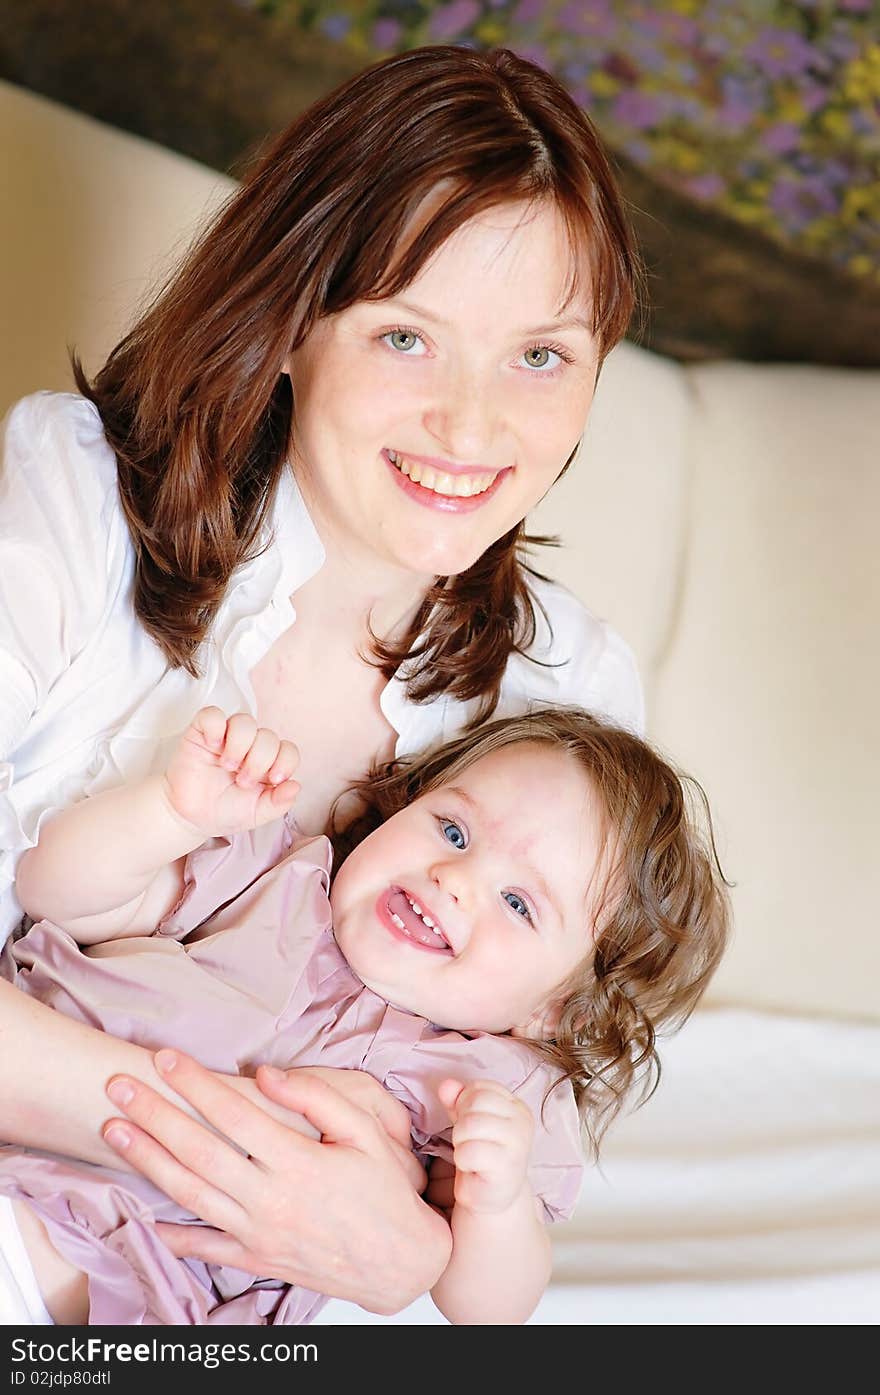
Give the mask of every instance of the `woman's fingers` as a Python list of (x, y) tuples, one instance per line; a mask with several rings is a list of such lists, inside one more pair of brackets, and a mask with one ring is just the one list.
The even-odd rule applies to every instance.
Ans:
[(284, 1072), (262, 1065), (257, 1072), (257, 1082), (262, 1092), (286, 1108), (304, 1115), (322, 1136), (323, 1140), (351, 1147), (375, 1157), (388, 1152), (390, 1143), (384, 1130), (374, 1116), (346, 1098), (323, 1079), (313, 1075), (307, 1070)]
[[(389, 1136), (407, 1148), (411, 1149), (411, 1122), (409, 1112), (403, 1103), (371, 1075), (362, 1070), (311, 1066), (296, 1068), (323, 1079), (346, 1098), (375, 1117)], [(271, 1097), (271, 1088), (265, 1092)], [(271, 1080), (271, 1072), (266, 1079)]]
[(233, 1237), (213, 1227), (162, 1222), (156, 1224), (156, 1230), (163, 1243), (176, 1258), (196, 1258), (208, 1263), (227, 1265), (257, 1274), (259, 1268), (259, 1258)]
[[(205, 1176), (190, 1170), (153, 1138), (127, 1119), (110, 1119), (102, 1131), (105, 1141), (124, 1158), (126, 1162), (189, 1213), (200, 1217), (213, 1226), (234, 1232), (241, 1227), (245, 1217), (242, 1207), (232, 1194), (224, 1192), (221, 1187), (205, 1180)], [(212, 1165), (210, 1156), (205, 1151), (199, 1164), (210, 1172)], [(230, 1154), (235, 1152), (226, 1145), (222, 1145)], [(202, 1128), (202, 1133), (212, 1137)]]
[[(421, 1194), (426, 1184), (426, 1172), (412, 1152), (409, 1112), (406, 1107), (372, 1077), (360, 1071), (317, 1067), (302, 1067), (291, 1070), (290, 1075), (305, 1074), (326, 1082), (337, 1094), (341, 1094), (357, 1109), (364, 1111), (376, 1120), (386, 1135), (385, 1141), (415, 1191)], [(257, 1073), (257, 1083), (269, 1102), (291, 1108), (286, 1102), (291, 1093), (285, 1090), (287, 1072), (280, 1072), (281, 1080), (271, 1068), (259, 1067)], [(301, 1105), (292, 1106), (296, 1113), (306, 1117)], [(296, 1094), (295, 1082), (292, 1090)]]
[[(153, 1056), (156, 1069), (170, 1087), (183, 1098), (225, 1139), (258, 1162), (268, 1164), (277, 1154), (279, 1147), (284, 1146), (287, 1153), (299, 1142), (307, 1142), (275, 1119), (220, 1076), (206, 1069), (184, 1053), (162, 1049)], [(161, 1117), (162, 1135), (152, 1127), (148, 1130), (193, 1170), (199, 1170), (198, 1148), (209, 1150), (212, 1135), (201, 1126), (193, 1125), (189, 1118), (169, 1105), (169, 1116), (160, 1108), (156, 1111)], [(190, 1151), (185, 1157), (176, 1146), (180, 1138)], [(175, 1138), (168, 1138), (168, 1129), (175, 1129)], [(128, 1106), (126, 1112), (135, 1117)]]

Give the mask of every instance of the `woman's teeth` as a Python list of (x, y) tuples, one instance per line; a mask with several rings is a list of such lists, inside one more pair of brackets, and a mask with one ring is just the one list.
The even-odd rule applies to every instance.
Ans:
[(412, 481), (433, 492), (452, 497), (471, 497), (485, 492), (497, 477), (493, 474), (454, 475), (436, 470), (429, 466), (421, 465), (396, 452), (388, 450), (388, 458), (398, 469)]

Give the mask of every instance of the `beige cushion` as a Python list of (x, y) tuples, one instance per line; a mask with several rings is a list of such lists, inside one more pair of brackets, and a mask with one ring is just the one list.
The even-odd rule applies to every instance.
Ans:
[(880, 515), (880, 373), (793, 366), (704, 365), (690, 373), (696, 396), (689, 448), (693, 487), (680, 607), (659, 675), (650, 718), (652, 734), (703, 781), (715, 808), (726, 871), (735, 880), (736, 942), (714, 985), (714, 999), (778, 1008), (880, 1018), (880, 921), (876, 896), (880, 823), (880, 726), (876, 715), (880, 680), (880, 567), (877, 532)]
[(533, 531), (560, 535), (564, 545), (559, 552), (538, 551), (536, 565), (572, 588), (595, 613), (610, 620), (635, 650), (650, 707), (656, 668), (666, 641), (674, 610), (687, 513), (686, 441), (690, 411), (688, 380), (680, 366), (624, 341), (610, 354), (602, 370), (581, 450), (564, 478), (550, 492), (529, 522)]
[(77, 346), (88, 371), (95, 371), (119, 337), (151, 280), (163, 274), (190, 239), (196, 225), (233, 187), (231, 182), (192, 162), (4, 82), (0, 82), (0, 182), (4, 199), (0, 288), (5, 332), (0, 337), (0, 413), (21, 396), (38, 388), (72, 389), (66, 346)]

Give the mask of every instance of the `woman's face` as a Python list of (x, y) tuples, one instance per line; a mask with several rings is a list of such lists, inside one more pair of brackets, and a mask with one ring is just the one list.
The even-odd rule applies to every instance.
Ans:
[(554, 207), (510, 204), (491, 209), (458, 229), (398, 297), (355, 305), (320, 322), (303, 346), (286, 360), (294, 395), (293, 451), (298, 480), (324, 544), (371, 568), (380, 565), (429, 577), (457, 574), (471, 566), (487, 547), (521, 521), (554, 482), (584, 430), (597, 372), (597, 345), (591, 332), (585, 291), (562, 311), (572, 258), (563, 222)]

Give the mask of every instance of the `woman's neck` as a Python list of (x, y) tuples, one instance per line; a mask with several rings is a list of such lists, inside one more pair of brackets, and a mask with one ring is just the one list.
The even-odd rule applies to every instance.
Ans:
[(433, 577), (368, 564), (362, 556), (356, 558), (328, 548), (325, 564), (291, 598), (297, 613), (297, 623), (309, 627), (313, 619), (325, 635), (330, 630), (338, 637), (350, 635), (358, 647), (373, 636), (384, 641), (397, 640), (406, 632), (434, 581)]

